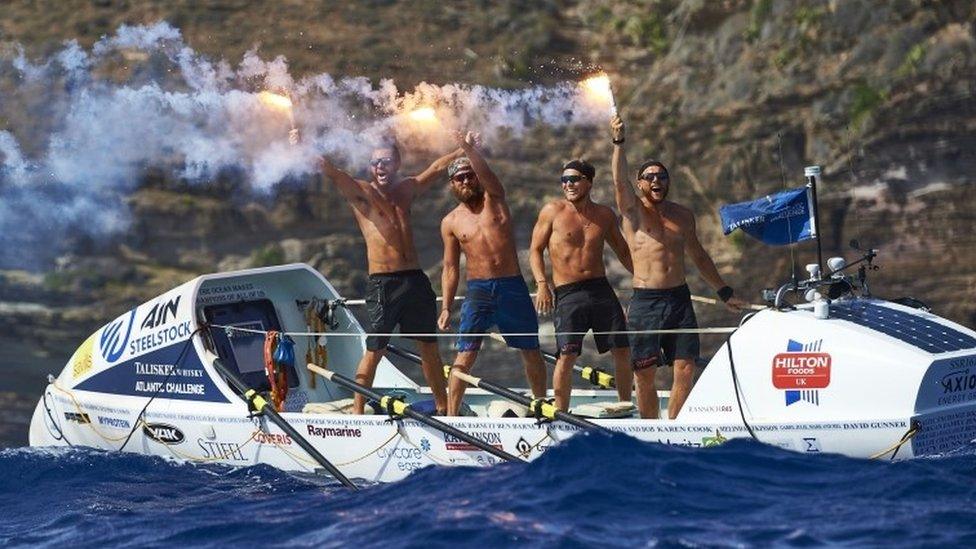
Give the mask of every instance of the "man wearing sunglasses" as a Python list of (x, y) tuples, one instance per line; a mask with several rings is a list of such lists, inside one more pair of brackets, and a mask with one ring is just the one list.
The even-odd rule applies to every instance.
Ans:
[[(612, 162), (616, 201), (623, 218), (623, 232), (629, 245), (634, 266), (634, 294), (628, 310), (628, 328), (633, 331), (698, 328), (686, 281), (685, 256), (690, 256), (703, 279), (716, 290), (719, 298), (732, 310), (739, 310), (744, 303), (733, 295), (733, 290), (724, 281), (698, 239), (695, 216), (688, 208), (666, 199), (670, 188), (670, 177), (667, 169), (661, 162), (653, 160), (645, 161), (637, 171), (636, 196), (628, 177), (627, 161), (623, 146), (625, 135), (623, 121), (616, 115), (610, 124), (614, 148)], [(668, 411), (669, 418), (676, 418), (690, 391), (694, 380), (694, 366), (699, 353), (699, 335), (691, 333), (663, 334), (638, 334), (631, 334), (632, 361), (637, 383), (638, 403), (642, 415), (651, 414), (656, 417), (658, 402), (654, 381), (657, 367), (670, 362), (673, 366), (673, 382)]]
[[(504, 336), (507, 345), (520, 350), (529, 384), (535, 397), (544, 397), (546, 389), (546, 369), (539, 349), (537, 316), (518, 262), (511, 214), (506, 201), (504, 188), (477, 148), (476, 135), (469, 132), (464, 137), (457, 131), (455, 136), (466, 157), (455, 159), (448, 168), (452, 191), (461, 203), (442, 220), (441, 228), (444, 250), (442, 285), (444, 296), (438, 326), (445, 331), (450, 328), (451, 307), (458, 287), (460, 258), (462, 251), (466, 257), (467, 279), (466, 297), (462, 305), (457, 346), (458, 354), (453, 367), (469, 373), (477, 357), (482, 337), (464, 337), (464, 334), (484, 334), (495, 324), (503, 334), (521, 334)], [(458, 415), (466, 383), (453, 375), (449, 382), (448, 415)]]
[[(391, 143), (379, 146), (373, 150), (369, 164), (370, 181), (358, 180), (338, 168), (325, 158), (321, 159), (322, 170), (333, 182), (351, 206), (366, 243), (369, 275), (366, 294), (366, 302), (370, 333), (392, 333), (399, 324), (401, 334), (434, 334), (436, 330), (436, 298), (427, 275), (420, 268), (412, 232), (410, 209), (414, 199), (429, 188), (441, 170), (463, 153), (459, 149), (438, 159), (418, 176), (402, 178), (398, 176), (401, 158), (397, 144)], [(415, 336), (422, 360), (422, 369), (434, 396), (436, 409), (442, 414), (447, 410), (447, 399), (442, 368), (443, 363), (435, 336)], [(390, 337), (371, 336), (366, 338), (366, 351), (358, 366), (356, 381), (367, 386), (372, 386), (377, 366), (385, 352)], [(365, 399), (358, 393), (355, 397), (354, 412), (361, 415), (364, 411)]]
[[(603, 256), (604, 244), (608, 243), (626, 268), (633, 273), (630, 253), (613, 210), (591, 201), (590, 194), (596, 170), (590, 163), (574, 159), (563, 166), (560, 182), (564, 199), (550, 202), (541, 209), (533, 232), (530, 253), (530, 261), (537, 288), (536, 307), (539, 312), (545, 314), (553, 310), (553, 297), (546, 275), (544, 252), (548, 250), (552, 266), (552, 277), (555, 287), (555, 310), (553, 318), (559, 354), (553, 377), (553, 384), (557, 408), (568, 411), (572, 384), (572, 369), (581, 351), (583, 333), (592, 329), (599, 354), (611, 351), (615, 366), (615, 379), (619, 399), (630, 403), (632, 379), (629, 344), (625, 317), (618, 299), (606, 276)], [(599, 332), (619, 332), (610, 334), (599, 334)]]

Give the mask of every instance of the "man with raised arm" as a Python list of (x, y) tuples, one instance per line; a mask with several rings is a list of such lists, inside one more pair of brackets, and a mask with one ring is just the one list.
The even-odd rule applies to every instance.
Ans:
[[(439, 173), (463, 152), (459, 149), (438, 159), (418, 176), (402, 178), (398, 176), (401, 161), (399, 149), (394, 142), (374, 148), (369, 165), (370, 181), (357, 180), (322, 157), (322, 171), (332, 180), (351, 206), (366, 243), (369, 275), (366, 294), (366, 302), (370, 333), (391, 333), (399, 325), (401, 334), (436, 334), (436, 298), (427, 275), (420, 269), (412, 232), (410, 209), (414, 199), (429, 188)], [(447, 401), (441, 358), (435, 336), (430, 335), (413, 336), (417, 342), (422, 360), (423, 373), (432, 390), (438, 412), (446, 413)], [(356, 381), (367, 386), (372, 385), (377, 366), (384, 353), (390, 338), (370, 336), (366, 341), (366, 351), (358, 366)], [(364, 412), (365, 398), (357, 393), (353, 411), (359, 415)]]
[[(556, 406), (566, 412), (570, 402), (572, 370), (581, 350), (584, 333), (592, 329), (599, 354), (611, 350), (615, 366), (615, 379), (619, 399), (630, 403), (632, 380), (629, 344), (625, 317), (618, 299), (606, 276), (603, 256), (604, 244), (608, 243), (626, 268), (633, 273), (630, 252), (619, 228), (617, 217), (611, 208), (592, 202), (590, 195), (596, 170), (590, 163), (574, 159), (563, 166), (560, 181), (564, 199), (547, 203), (540, 212), (533, 232), (530, 250), (530, 262), (537, 288), (536, 306), (541, 314), (553, 311), (553, 298), (546, 275), (544, 252), (548, 249), (551, 262), (555, 296), (555, 312), (553, 318), (559, 353), (553, 379)], [(597, 332), (622, 332), (608, 335)]]
[[(666, 199), (670, 186), (669, 174), (664, 164), (655, 160), (645, 161), (636, 172), (636, 195), (627, 174), (628, 170), (623, 144), (625, 139), (624, 124), (619, 116), (614, 116), (611, 125), (613, 149), (612, 164), (616, 201), (623, 218), (623, 232), (629, 246), (634, 266), (633, 297), (628, 310), (628, 328), (634, 332), (673, 329), (695, 329), (697, 323), (686, 280), (685, 255), (690, 256), (702, 277), (717, 293), (730, 309), (737, 310), (743, 305), (719, 274), (712, 260), (698, 239), (695, 216), (688, 208)], [(631, 334), (632, 362), (637, 382), (638, 402), (642, 416), (656, 417), (658, 402), (654, 381), (655, 369), (663, 364), (673, 364), (673, 384), (667, 413), (671, 419), (677, 416), (693, 386), (695, 361), (699, 353), (699, 337), (694, 333), (658, 334)]]
[[(505, 199), (505, 190), (476, 147), (476, 134), (455, 132), (455, 137), (466, 156), (454, 160), (448, 168), (451, 188), (460, 204), (443, 219), (441, 229), (444, 246), (444, 264), (442, 277), (443, 301), (438, 323), (442, 331), (450, 328), (451, 307), (458, 287), (460, 256), (463, 251), (466, 258), (467, 276), (467, 291), (462, 307), (457, 345), (458, 354), (453, 367), (467, 373), (474, 364), (481, 345), (482, 337), (466, 337), (462, 334), (485, 334), (493, 324), (504, 334), (532, 334), (528, 335), (506, 335), (505, 340), (509, 347), (520, 349), (529, 385), (535, 397), (544, 398), (546, 389), (546, 369), (539, 349), (537, 316), (518, 262), (511, 215)], [(453, 375), (449, 382), (448, 415), (459, 415), (466, 383)]]

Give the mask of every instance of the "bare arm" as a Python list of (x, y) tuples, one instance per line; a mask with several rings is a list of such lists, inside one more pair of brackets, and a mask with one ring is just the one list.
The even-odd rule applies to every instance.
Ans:
[(622, 216), (634, 226), (637, 226), (636, 211), (636, 196), (628, 177), (628, 166), (623, 141), (625, 135), (623, 121), (619, 116), (615, 116), (611, 123), (612, 137), (613, 141), (612, 170), (616, 202)]
[(415, 194), (420, 194), (429, 189), (438, 176), (444, 172), (453, 160), (463, 155), (465, 151), (459, 148), (441, 157), (436, 160), (422, 172), (413, 178), (416, 181), (415, 186)]
[(444, 246), (444, 254), (441, 281), (443, 302), (438, 321), (439, 329), (447, 331), (450, 327), (450, 315), (459, 280), (460, 243), (454, 234), (450, 226), (450, 217), (446, 217), (441, 224), (441, 234)]
[(325, 157), (321, 157), (320, 162), (322, 171), (333, 181), (340, 192), (346, 199), (355, 205), (357, 202), (369, 200), (367, 194), (352, 176), (338, 168)]
[(610, 209), (609, 216), (611, 220), (610, 227), (607, 233), (606, 240), (625, 268), (632, 274), (635, 272), (629, 247), (619, 228), (616, 216)]
[(716, 291), (727, 285), (718, 272), (713, 261), (698, 239), (695, 217), (691, 212), (686, 212), (686, 221), (684, 224), (686, 228), (685, 243), (685, 251), (692, 259), (699, 271), (703, 279)]
[(472, 169), (473, 169), (485, 191), (489, 196), (503, 201), (505, 197), (505, 191), (503, 186), (495, 174), (489, 167), (487, 163), (476, 146), (477, 137), (474, 133), (469, 132), (463, 137), (460, 132), (455, 132), (455, 137), (458, 141), (460, 147), (471, 162)]
[(552, 309), (552, 298), (549, 288), (544, 257), (544, 252), (548, 247), (552, 231), (554, 208), (552, 204), (548, 204), (541, 210), (533, 231), (529, 252), (530, 265), (537, 288), (536, 307), (539, 312), (546, 313)]

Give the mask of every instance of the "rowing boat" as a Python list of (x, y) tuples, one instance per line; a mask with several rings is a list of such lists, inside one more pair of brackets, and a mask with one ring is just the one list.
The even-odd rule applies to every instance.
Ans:
[[(631, 406), (617, 404), (616, 391), (600, 388), (573, 390), (571, 405), (574, 417), (591, 416), (582, 422), (560, 421), (543, 402), (525, 407), (489, 390), (471, 388), (464, 397), (472, 415), (424, 421), (417, 413), (428, 405), (432, 395), (386, 358), (380, 364), (373, 384), (375, 415), (348, 415), (350, 397), (361, 389), (352, 379), (365, 347), (363, 329), (330, 282), (307, 264), (293, 264), (200, 276), (120, 315), (83, 341), (58, 377), (51, 377), (33, 413), (29, 436), (31, 446), (84, 446), (240, 466), (263, 464), (300, 472), (339, 471), (339, 476), (381, 482), (399, 480), (414, 470), (431, 465), (487, 466), (508, 459), (533, 460), (552, 446), (584, 431), (612, 431), (650, 442), (707, 448), (742, 436), (796, 451), (898, 459), (949, 452), (976, 438), (976, 333), (921, 308), (842, 291), (834, 295), (835, 280), (814, 280), (792, 290), (814, 292), (809, 303), (786, 305), (777, 294), (768, 308), (748, 314), (713, 357), (675, 420), (631, 418)], [(281, 401), (272, 404), (265, 352), (268, 331), (286, 335), (295, 361), (276, 364)]]

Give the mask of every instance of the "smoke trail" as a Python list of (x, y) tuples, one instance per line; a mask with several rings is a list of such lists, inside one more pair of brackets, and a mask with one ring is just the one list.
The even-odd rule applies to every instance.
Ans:
[[(442, 151), (451, 148), (450, 130), (467, 128), (479, 130), (489, 143), (503, 132), (518, 137), (530, 127), (605, 124), (605, 105), (593, 104), (576, 83), (511, 91), (461, 84), (437, 86), (424, 83), (411, 90), (400, 90), (387, 79), (376, 85), (364, 78), (334, 78), (326, 73), (294, 80), (283, 57), (265, 61), (252, 49), (235, 68), (226, 60), (210, 61), (186, 45), (179, 30), (164, 22), (149, 26), (123, 26), (87, 51), (74, 41), (66, 42), (62, 50), (44, 61), (30, 61), (21, 46), (0, 50), (0, 83), (13, 92), (0, 97), (0, 117), (8, 126), (0, 132), (0, 267), (25, 264), (26, 251), (42, 241), (53, 254), (69, 234), (80, 232), (98, 237), (124, 229), (129, 221), (123, 198), (138, 186), (148, 168), (163, 169), (184, 180), (204, 184), (226, 168), (236, 168), (253, 191), (266, 193), (285, 178), (315, 173), (319, 155), (325, 154), (352, 168), (364, 165), (373, 144), (393, 134), (406, 147)], [(259, 92), (266, 90), (289, 97), (292, 111), (263, 102)], [(415, 120), (408, 113), (423, 106), (436, 112), (436, 120)], [(287, 143), (293, 119), (304, 139), (297, 145)]]

